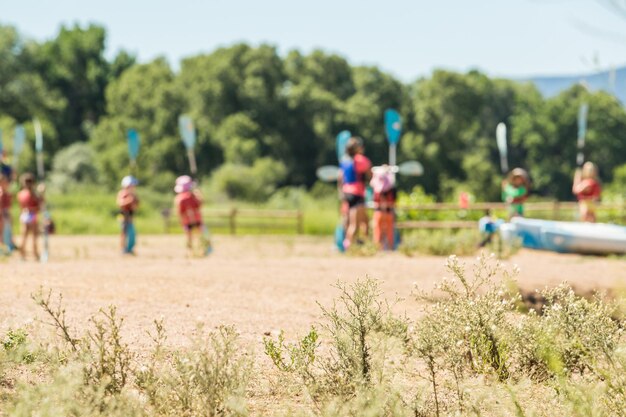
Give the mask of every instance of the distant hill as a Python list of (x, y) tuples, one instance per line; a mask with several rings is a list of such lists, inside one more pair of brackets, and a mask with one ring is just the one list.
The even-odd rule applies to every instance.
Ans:
[(553, 96), (579, 82), (585, 82), (592, 91), (601, 90), (608, 92), (616, 96), (622, 103), (626, 103), (626, 66), (611, 70), (585, 75), (534, 77), (526, 80), (534, 83), (544, 96), (549, 97)]

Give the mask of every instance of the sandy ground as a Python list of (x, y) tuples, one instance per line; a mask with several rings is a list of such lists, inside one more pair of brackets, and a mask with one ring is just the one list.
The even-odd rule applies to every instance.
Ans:
[[(186, 259), (181, 236), (139, 237), (138, 257), (124, 257), (118, 254), (116, 237), (66, 237), (58, 236), (53, 239), (51, 261), (47, 264), (20, 261), (16, 256), (0, 264), (0, 331), (44, 316), (29, 296), (41, 286), (62, 293), (70, 322), (79, 328), (86, 327), (88, 317), (109, 304), (115, 304), (124, 317), (127, 341), (139, 349), (147, 343), (146, 332), (155, 318), (164, 317), (171, 345), (185, 344), (199, 321), (210, 328), (222, 324), (234, 324), (243, 337), (262, 351), (260, 343), (265, 333), (284, 329), (289, 335), (302, 334), (321, 317), (317, 302), (328, 306), (338, 291), (331, 286), (338, 280), (349, 281), (368, 275), (383, 281), (382, 288), (387, 298), (394, 299), (396, 295), (406, 298), (395, 307), (411, 316), (418, 313), (419, 307), (410, 295), (415, 283), (426, 289), (445, 274), (445, 258), (423, 256), (410, 258), (400, 254), (382, 254), (369, 258), (346, 257), (334, 252), (329, 238), (297, 237), (219, 237), (214, 238), (215, 252), (207, 259)], [(518, 280), (521, 287), (528, 290), (567, 281), (582, 289), (622, 287), (626, 280), (626, 260), (522, 251), (506, 262), (510, 266), (516, 263), (522, 269)]]

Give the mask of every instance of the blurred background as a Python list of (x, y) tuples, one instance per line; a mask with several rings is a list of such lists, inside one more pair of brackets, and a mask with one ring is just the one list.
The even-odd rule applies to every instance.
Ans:
[[(598, 164), (607, 201), (623, 201), (626, 183), (626, 2), (609, 0), (413, 1), (318, 1), (313, 4), (289, 1), (107, 1), (28, 1), (2, 2), (0, 21), (0, 123), (6, 159), (21, 172), (36, 170), (33, 118), (38, 118), (43, 128), (47, 180), (60, 231), (100, 233), (116, 231), (114, 193), (122, 177), (131, 171), (126, 138), (128, 129), (136, 129), (142, 141), (135, 170), (142, 186), (144, 231), (161, 231), (160, 212), (172, 202), (174, 178), (188, 171), (187, 155), (178, 131), (178, 116), (188, 114), (196, 124), (198, 175), (206, 200), (215, 207), (231, 206), (299, 209), (316, 213), (318, 223), (306, 226), (310, 233), (331, 231), (337, 214), (334, 185), (317, 182), (316, 167), (336, 163), (335, 136), (344, 129), (365, 139), (366, 153), (375, 164), (386, 162), (388, 154), (382, 112), (396, 107), (404, 120), (398, 160), (420, 160), (426, 172), (419, 178), (400, 178), (401, 199), (408, 201), (456, 201), (463, 191), (477, 201), (499, 201), (501, 176), (495, 128), (502, 121), (508, 126), (510, 167), (521, 166), (531, 174), (535, 199), (572, 200), (571, 185), (576, 162), (577, 115), (582, 102), (589, 105), (586, 158)], [(18, 160), (13, 160), (12, 137), (18, 123), (25, 125), (26, 145)]]

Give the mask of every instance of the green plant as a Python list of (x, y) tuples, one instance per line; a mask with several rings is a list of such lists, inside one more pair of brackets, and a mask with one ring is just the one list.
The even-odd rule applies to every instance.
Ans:
[(15, 360), (19, 362), (30, 363), (34, 362), (34, 355), (29, 348), (28, 334), (25, 329), (21, 328), (16, 329), (9, 329), (2, 343), (2, 345), (6, 353)]
[(281, 330), (276, 341), (269, 338), (264, 338), (265, 354), (269, 356), (273, 363), (280, 371), (287, 372), (300, 372), (304, 378), (310, 377), (310, 367), (315, 362), (316, 354), (316, 350), (319, 345), (318, 340), (318, 334), (314, 326), (310, 331), (303, 339), (296, 343), (285, 343), (284, 332)]
[(157, 323), (156, 345), (152, 363), (138, 372), (139, 387), (144, 391), (155, 410), (161, 415), (212, 416), (236, 416), (247, 415), (244, 397), (250, 374), (251, 362), (246, 356), (241, 354), (238, 335), (232, 327), (222, 326), (216, 331), (205, 334), (201, 328), (197, 329), (199, 334), (193, 341), (192, 347), (171, 353), (171, 360), (166, 360), (161, 354), (160, 345), (164, 340), (164, 334), (159, 328)]
[(66, 311), (62, 305), (63, 296), (60, 292), (55, 306), (53, 303), (52, 298), (52, 290), (49, 290), (47, 294), (44, 293), (43, 287), (40, 287), (38, 291), (31, 294), (31, 299), (39, 306), (43, 309), (46, 314), (52, 321), (51, 323), (45, 323), (50, 325), (61, 335), (63, 340), (68, 343), (72, 351), (78, 352), (80, 340), (71, 335), (72, 331), (66, 321)]
[(419, 301), (430, 303), (423, 317), (416, 325), (413, 338), (413, 351), (417, 357), (423, 361), (427, 369), (427, 378), (432, 387), (436, 414), (440, 416), (440, 406), (441, 400), (439, 380), (442, 372), (452, 375), (454, 383), (454, 392), (460, 408), (463, 409), (464, 395), (460, 387), (465, 373), (493, 375), (500, 381), (504, 381), (510, 377), (507, 338), (511, 326), (506, 316), (514, 310), (516, 297), (510, 293), (504, 284), (494, 284), (494, 280), (499, 274), (509, 279), (508, 273), (502, 269), (499, 262), (493, 262), (483, 254), (478, 258), (471, 275), (467, 273), (465, 265), (454, 255), (449, 257), (446, 266), (452, 277), (444, 277), (435, 287), (437, 292), (427, 293), (420, 292), (417, 296)]
[(603, 362), (611, 359), (621, 335), (622, 330), (619, 322), (612, 319), (617, 307), (613, 304), (604, 302), (598, 295), (590, 301), (575, 294), (572, 288), (567, 285), (561, 285), (555, 288), (546, 290), (541, 293), (546, 300), (542, 313), (542, 328), (554, 347), (564, 368), (563, 372), (577, 372), (582, 374), (587, 370), (593, 370), (598, 362)]
[(99, 314), (90, 319), (93, 328), (87, 332), (87, 347), (89, 359), (85, 369), (85, 377), (88, 384), (103, 386), (107, 394), (119, 393), (126, 385), (131, 372), (132, 355), (127, 344), (123, 343), (121, 336), (121, 329), (124, 318), (118, 318), (115, 305), (105, 309), (100, 309)]
[(276, 341), (269, 339), (265, 340), (266, 353), (281, 372), (295, 373), (306, 386), (312, 398), (318, 403), (322, 403), (335, 396), (346, 397), (353, 395), (359, 390), (368, 388), (382, 383), (384, 379), (383, 365), (388, 339), (393, 338), (403, 343), (407, 340), (408, 324), (407, 320), (393, 315), (387, 302), (380, 299), (381, 293), (377, 281), (369, 277), (364, 280), (358, 280), (353, 284), (336, 283), (336, 287), (340, 292), (339, 296), (329, 308), (320, 305), (324, 322), (320, 325), (330, 340), (328, 354), (323, 356), (316, 353), (318, 335), (314, 327), (300, 342), (290, 344), (285, 342), (282, 331)]

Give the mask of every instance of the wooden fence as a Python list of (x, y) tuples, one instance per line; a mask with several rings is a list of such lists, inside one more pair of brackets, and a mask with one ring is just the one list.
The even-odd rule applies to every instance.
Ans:
[[(497, 202), (473, 203), (463, 210), (458, 204), (450, 203), (436, 203), (398, 206), (397, 211), (401, 219), (405, 213), (411, 212), (413, 217), (419, 218), (421, 213), (426, 218), (428, 213), (441, 212), (456, 213), (458, 217), (470, 217), (466, 214), (473, 212), (490, 210), (503, 212), (507, 210), (507, 204)], [(536, 217), (553, 220), (574, 220), (579, 205), (575, 202), (533, 202), (524, 204), (526, 217)], [(454, 219), (456, 220), (404, 220), (397, 223), (398, 229), (468, 229), (477, 227), (477, 220)], [(596, 205), (599, 216), (609, 211), (614, 211), (613, 218), (617, 218), (620, 223), (626, 224), (626, 201), (622, 203), (604, 203)]]
[(302, 212), (298, 210), (266, 210), (230, 208), (232, 209), (217, 209), (203, 210), (203, 216), (208, 227), (212, 229), (226, 230), (233, 235), (242, 230), (266, 233), (277, 231), (293, 231), (298, 234), (304, 234), (303, 217)]
[[(203, 215), (207, 225), (212, 229), (233, 234), (244, 232), (268, 233), (277, 232), (293, 232), (299, 234), (304, 234), (303, 212), (296, 210), (272, 210), (232, 208), (228, 209), (203, 209)], [(498, 202), (473, 203), (466, 209), (460, 208), (458, 204), (450, 203), (436, 203), (412, 205), (402, 205), (397, 208), (398, 217), (402, 219), (407, 217), (411, 218), (398, 221), (397, 227), (404, 230), (415, 229), (469, 229), (477, 227), (477, 218), (486, 210), (491, 210), (499, 214), (502, 219), (507, 209), (507, 204)], [(578, 209), (577, 202), (533, 202), (525, 204), (525, 211), (527, 216), (553, 220), (574, 220)], [(626, 201), (622, 203), (606, 203), (598, 204), (597, 211), (602, 221), (603, 214), (611, 213), (611, 220), (617, 223), (626, 224)], [(446, 213), (438, 217), (450, 217), (447, 219), (429, 219), (433, 213)], [(170, 227), (169, 210), (166, 217), (164, 213), (165, 227), (168, 232)]]

